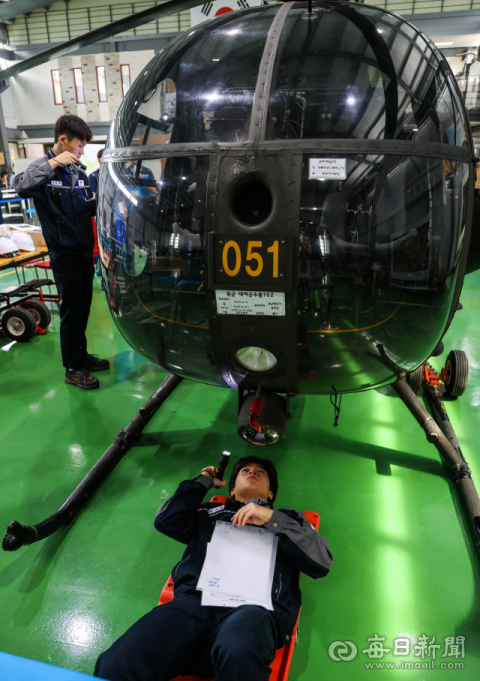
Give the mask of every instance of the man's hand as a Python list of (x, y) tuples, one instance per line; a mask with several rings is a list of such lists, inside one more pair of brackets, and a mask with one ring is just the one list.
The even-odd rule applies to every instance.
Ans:
[(72, 152), (65, 151), (53, 158), (48, 161), (52, 168), (54, 169), (59, 166), (72, 166), (80, 160)]
[(235, 513), (235, 514), (232, 518), (232, 524), (236, 524), (240, 527), (245, 525), (248, 523), (256, 525), (263, 525), (269, 521), (273, 514), (273, 510), (255, 503), (251, 502)]
[(226, 482), (225, 480), (221, 481), (216, 478), (216, 476), (220, 469), (210, 466), (202, 469), (201, 474), (210, 476), (214, 482), (214, 487), (218, 489), (225, 486)]

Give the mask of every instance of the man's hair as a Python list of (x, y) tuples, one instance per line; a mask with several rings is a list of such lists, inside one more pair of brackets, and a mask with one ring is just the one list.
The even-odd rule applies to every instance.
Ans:
[(269, 479), (270, 491), (274, 494), (271, 503), (274, 503), (278, 490), (278, 475), (275, 467), (272, 461), (268, 459), (251, 455), (243, 458), (236, 462), (231, 475), (229, 483), (229, 487), (230, 493), (235, 486), (236, 479), (238, 474), (242, 469), (244, 467), (250, 464), (257, 464), (265, 469)]
[(92, 139), (92, 132), (86, 123), (80, 118), (74, 115), (68, 114), (57, 119), (54, 126), (54, 140), (56, 144), (61, 136), (66, 134), (69, 141), (75, 138), (87, 143)]
[(103, 148), (99, 150), (97, 154), (97, 158), (99, 161), (102, 157), (104, 150)]

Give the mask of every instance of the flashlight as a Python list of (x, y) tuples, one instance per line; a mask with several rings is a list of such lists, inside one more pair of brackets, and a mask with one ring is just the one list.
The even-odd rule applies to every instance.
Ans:
[(75, 166), (85, 171), (87, 170), (87, 166), (80, 162), (80, 161), (76, 161), (78, 162), (75, 162)]
[(216, 476), (216, 479), (221, 480), (223, 480), (224, 473), (230, 459), (230, 452), (224, 451), (220, 459), (219, 467), (219, 471)]

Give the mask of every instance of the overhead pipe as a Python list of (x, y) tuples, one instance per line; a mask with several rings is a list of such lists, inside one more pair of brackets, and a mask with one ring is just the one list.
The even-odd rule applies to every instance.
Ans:
[(204, 4), (202, 0), (168, 0), (142, 11), (120, 19), (48, 49), (40, 53), (16, 63), (5, 69), (0, 71), (0, 81), (6, 80), (34, 67), (56, 58), (60, 57), (97, 42), (143, 25), (147, 23), (172, 14), (181, 12), (195, 7)]

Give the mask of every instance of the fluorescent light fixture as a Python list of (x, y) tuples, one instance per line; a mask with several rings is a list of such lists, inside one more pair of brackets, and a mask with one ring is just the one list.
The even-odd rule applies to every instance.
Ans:
[(437, 46), (449, 46), (453, 45), (453, 41), (451, 42), (439, 42), (433, 43)]

